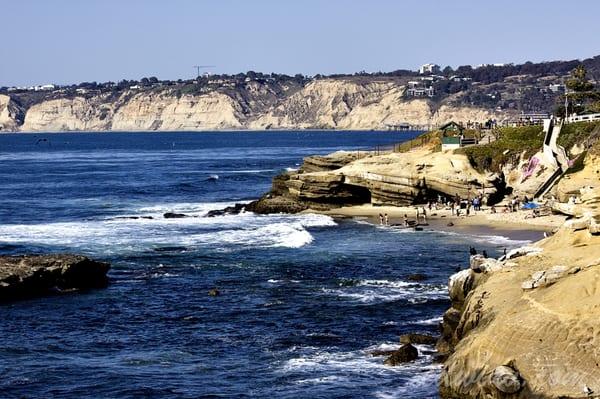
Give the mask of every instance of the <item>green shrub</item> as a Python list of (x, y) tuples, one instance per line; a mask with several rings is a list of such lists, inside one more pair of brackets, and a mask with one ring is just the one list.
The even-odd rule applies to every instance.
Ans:
[(510, 162), (517, 163), (520, 156), (523, 152), (526, 157), (530, 157), (542, 148), (544, 136), (542, 126), (524, 126), (522, 127), (510, 127), (500, 128), (496, 130), (497, 140), (489, 144), (460, 148), (457, 152), (465, 154), (475, 169), (482, 172), (488, 171), (499, 172), (503, 164)]

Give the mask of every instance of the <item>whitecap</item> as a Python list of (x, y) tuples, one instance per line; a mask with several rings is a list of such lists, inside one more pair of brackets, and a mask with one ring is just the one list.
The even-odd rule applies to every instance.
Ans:
[(413, 283), (402, 281), (376, 280), (361, 280), (357, 283), (349, 286), (343, 286), (335, 289), (323, 288), (322, 290), (325, 294), (356, 301), (362, 303), (367, 304), (405, 300), (411, 303), (425, 303), (431, 300), (442, 300), (447, 298), (447, 286), (441, 284), (437, 285)]

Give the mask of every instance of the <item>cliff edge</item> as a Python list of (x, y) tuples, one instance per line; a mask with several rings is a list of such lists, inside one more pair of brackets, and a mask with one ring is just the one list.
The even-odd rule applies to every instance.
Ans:
[[(470, 267), (452, 276), (449, 282), (449, 290), (453, 306), (445, 313), (442, 325), (442, 337), (438, 344), (438, 350), (448, 356), (440, 381), (440, 393), (443, 398), (570, 398), (600, 397), (600, 326), (597, 321), (600, 315), (600, 187), (596, 178), (595, 186), (581, 189), (580, 202), (554, 208), (563, 210), (573, 216), (555, 234), (533, 245), (512, 251), (500, 259), (485, 259), (479, 255), (472, 257)], [(592, 159), (585, 168), (597, 170), (598, 166)], [(591, 170), (583, 170), (582, 174), (586, 178)]]
[(298, 86), (252, 81), (233, 87), (216, 87), (195, 91), (184, 91), (167, 87), (152, 89), (128, 89), (121, 92), (93, 92), (70, 94), (54, 94), (37, 98), (24, 105), (17, 105), (18, 101), (8, 96), (0, 95), (0, 126), (3, 131), (42, 132), (67, 131), (171, 131), (300, 129), (386, 130), (404, 123), (416, 128), (448, 122), (448, 120), (483, 121), (493, 118), (502, 119), (506, 117), (503, 112), (453, 103), (451, 97), (436, 104), (428, 99), (405, 98), (405, 85), (400, 81), (387, 79), (360, 81), (349, 79), (320, 79)]

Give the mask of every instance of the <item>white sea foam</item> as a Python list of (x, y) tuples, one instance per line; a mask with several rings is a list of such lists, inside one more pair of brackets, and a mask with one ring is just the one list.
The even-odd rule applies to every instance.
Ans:
[[(177, 203), (175, 204), (160, 204), (134, 207), (121, 216), (98, 220), (38, 224), (0, 225), (0, 241), (11, 243), (22, 243), (68, 247), (89, 252), (100, 251), (105, 254), (118, 253), (127, 253), (150, 250), (162, 246), (209, 247), (215, 249), (231, 249), (235, 247), (273, 247), (298, 248), (311, 243), (314, 239), (308, 228), (332, 226), (336, 224), (331, 217), (322, 215), (255, 215), (251, 213), (228, 215), (212, 218), (203, 217), (208, 210), (222, 208), (233, 204), (227, 203)], [(166, 212), (181, 212), (192, 217), (166, 219), (162, 216)], [(152, 219), (138, 217), (152, 215)]]
[(532, 242), (529, 240), (522, 240), (512, 239), (508, 237), (500, 235), (474, 235), (465, 233), (449, 231), (430, 231), (442, 235), (459, 237), (469, 239), (467, 240), (472, 241), (513, 248), (515, 248)]
[[(310, 385), (330, 384), (335, 385), (347, 380), (355, 382), (359, 379), (366, 379), (381, 378), (388, 382), (391, 377), (396, 381), (403, 381), (390, 392), (383, 390), (375, 392), (376, 397), (387, 397), (400, 392), (404, 394), (398, 397), (404, 397), (414, 389), (435, 393), (437, 379), (441, 370), (441, 365), (432, 364), (432, 350), (419, 345), (418, 349), (421, 356), (416, 361), (393, 367), (385, 366), (383, 357), (369, 355), (376, 350), (396, 350), (400, 345), (393, 343), (381, 343), (358, 351), (344, 352), (337, 352), (317, 350), (298, 351), (304, 355), (287, 360), (282, 365), (278, 373), (298, 378), (290, 381), (295, 384)], [(320, 377), (312, 377), (317, 373)]]
[(328, 295), (334, 295), (338, 297), (357, 301), (363, 303), (368, 304), (401, 300), (406, 300), (411, 303), (424, 303), (430, 300), (437, 300), (447, 298), (447, 289), (446, 285), (436, 285), (413, 283), (402, 281), (376, 280), (362, 280), (351, 286), (344, 286), (334, 289), (324, 288), (323, 292)]
[(415, 321), (415, 322), (411, 324), (423, 325), (436, 325), (442, 322), (443, 318), (440, 316), (441, 317), (437, 317), (421, 320)]

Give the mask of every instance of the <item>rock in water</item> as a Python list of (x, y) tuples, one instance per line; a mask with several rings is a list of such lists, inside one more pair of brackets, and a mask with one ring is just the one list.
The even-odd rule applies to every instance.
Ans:
[(182, 214), (180, 213), (168, 212), (163, 214), (163, 217), (167, 219), (172, 218), (184, 218), (188, 216), (189, 215)]
[(55, 292), (77, 289), (101, 288), (108, 284), (107, 272), (110, 268), (109, 264), (92, 260), (84, 256), (67, 254), (49, 255), (0, 256), (0, 302), (45, 295)]
[(416, 274), (410, 274), (407, 278), (407, 280), (417, 282), (425, 280), (428, 278), (427, 275), (419, 273), (414, 273)]
[(418, 350), (413, 345), (409, 344), (404, 344), (397, 350), (392, 353), (390, 357), (385, 360), (384, 364), (390, 366), (396, 366), (400, 364), (412, 361), (418, 358)]
[(499, 366), (494, 369), (491, 375), (490, 379), (492, 384), (500, 391), (504, 393), (511, 394), (518, 392), (522, 386), (522, 382), (520, 376), (518, 372), (512, 368), (507, 366)]
[(437, 341), (437, 338), (424, 334), (413, 333), (400, 336), (400, 343), (405, 344), (416, 344), (431, 345), (435, 345)]

